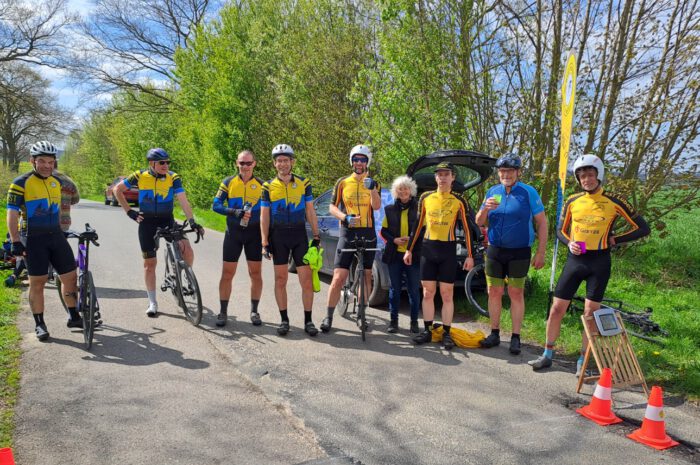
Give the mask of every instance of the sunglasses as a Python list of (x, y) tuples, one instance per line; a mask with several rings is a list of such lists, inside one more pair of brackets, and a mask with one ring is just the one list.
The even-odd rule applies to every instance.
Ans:
[(254, 162), (255, 161), (241, 161), (237, 162), (239, 166), (252, 166)]
[(368, 159), (364, 157), (353, 157), (351, 161), (354, 163), (368, 163)]
[(165, 165), (169, 165), (170, 163), (170, 161), (168, 160), (160, 160), (162, 161), (158, 161), (157, 164), (161, 166)]

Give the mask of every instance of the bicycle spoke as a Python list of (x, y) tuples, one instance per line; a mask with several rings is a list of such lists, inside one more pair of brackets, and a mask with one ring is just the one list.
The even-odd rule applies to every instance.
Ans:
[(178, 265), (179, 271), (180, 290), (181, 300), (181, 306), (186, 316), (191, 323), (196, 326), (201, 322), (202, 314), (202, 305), (200, 291), (196, 278), (191, 268), (186, 264)]

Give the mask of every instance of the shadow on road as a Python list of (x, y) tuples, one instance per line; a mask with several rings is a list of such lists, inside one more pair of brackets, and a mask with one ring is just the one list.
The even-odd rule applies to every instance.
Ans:
[(137, 299), (147, 298), (147, 294), (145, 290), (116, 288), (96, 287), (96, 291), (98, 298), (111, 299)]

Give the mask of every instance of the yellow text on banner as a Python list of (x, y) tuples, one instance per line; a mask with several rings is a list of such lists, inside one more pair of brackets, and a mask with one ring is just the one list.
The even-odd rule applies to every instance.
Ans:
[(576, 89), (576, 58), (574, 54), (570, 52), (566, 65), (562, 87), (562, 97), (561, 130), (560, 148), (559, 177), (562, 194), (564, 190), (566, 178), (568, 162), (568, 156), (572, 127)]

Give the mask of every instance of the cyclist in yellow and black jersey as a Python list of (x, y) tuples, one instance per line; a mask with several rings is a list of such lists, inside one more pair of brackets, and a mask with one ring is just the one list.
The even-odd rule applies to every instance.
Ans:
[(61, 279), (64, 296), (70, 315), (67, 325), (70, 328), (81, 328), (83, 324), (75, 305), (76, 275), (76, 266), (72, 251), (61, 229), (60, 214), (62, 182), (60, 178), (53, 175), (57, 151), (54, 145), (47, 141), (40, 141), (30, 147), (30, 160), (33, 170), (16, 178), (10, 186), (7, 201), (7, 225), (12, 243), (10, 252), (16, 256), (25, 256), (29, 280), (29, 303), (36, 324), (35, 333), (40, 341), (48, 340), (49, 334), (44, 319), (44, 288), (48, 278), (49, 265), (53, 266)]
[[(589, 316), (600, 307), (610, 277), (611, 265), (610, 246), (639, 239), (649, 234), (650, 230), (644, 219), (636, 213), (627, 202), (614, 195), (604, 192), (602, 186), (604, 179), (604, 165), (596, 155), (586, 154), (577, 158), (573, 167), (574, 174), (584, 192), (571, 196), (566, 202), (557, 231), (557, 237), (569, 250), (566, 262), (555, 288), (553, 301), (546, 327), (546, 344), (544, 352), (538, 359), (527, 362), (537, 371), (551, 366), (554, 353), (554, 345), (559, 335), (563, 316), (582, 281), (586, 281), (586, 295), (583, 314)], [(583, 332), (581, 354), (577, 363), (577, 376), (580, 376), (585, 352), (588, 342)], [(622, 218), (630, 226), (621, 234), (613, 235), (613, 228), (618, 218)]]
[(258, 309), (262, 288), (261, 266), (262, 262), (262, 245), (260, 227), (260, 211), (263, 182), (252, 174), (257, 162), (252, 151), (244, 150), (238, 154), (236, 163), (240, 172), (236, 175), (227, 177), (223, 180), (213, 201), (212, 210), (227, 217), (227, 226), (223, 244), (223, 261), (222, 272), (219, 284), (220, 311), (215, 325), (222, 327), (226, 325), (228, 305), (232, 289), (232, 279), (234, 278), (241, 253), (245, 250), (246, 260), (251, 283), (250, 289), (251, 309), (250, 317), (253, 325), (258, 326), (262, 324)]
[(456, 276), (456, 237), (455, 228), (458, 220), (462, 223), (468, 254), (463, 266), (464, 270), (470, 270), (474, 265), (471, 247), (471, 240), (467, 214), (468, 208), (463, 198), (453, 193), (451, 187), (456, 178), (454, 166), (446, 161), (436, 165), (435, 174), (438, 190), (422, 194), (419, 203), (419, 217), (416, 230), (411, 232), (407, 250), (404, 255), (404, 262), (410, 266), (413, 260), (412, 252), (422, 235), (421, 262), (421, 277), (423, 288), (423, 300), (422, 304), (425, 330), (413, 339), (417, 344), (431, 342), (432, 338), (433, 320), (435, 313), (434, 299), (438, 281), (443, 304), (442, 308), (443, 334), (443, 345), (448, 351), (454, 347), (450, 332), (454, 309), (453, 299), (454, 283)]
[[(327, 303), (327, 314), (321, 325), (321, 331), (326, 332), (331, 330), (334, 311), (340, 297), (340, 292), (349, 275), (349, 269), (355, 253), (340, 251), (352, 247), (352, 243), (357, 239), (365, 239), (367, 248), (375, 248), (377, 239), (373, 212), (381, 207), (380, 187), (378, 183), (369, 176), (369, 169), (372, 159), (372, 153), (366, 145), (357, 145), (350, 150), (349, 161), (353, 171), (351, 175), (339, 179), (334, 186), (329, 213), (340, 221), (339, 239), (336, 248), (333, 278), (328, 292)], [(371, 275), (375, 252), (365, 252), (363, 259), (367, 295), (371, 294)]]

